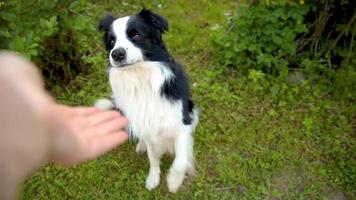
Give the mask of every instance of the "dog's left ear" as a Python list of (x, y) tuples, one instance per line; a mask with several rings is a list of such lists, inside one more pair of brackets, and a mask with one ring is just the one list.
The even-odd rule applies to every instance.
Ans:
[(162, 33), (165, 33), (163, 32), (168, 31), (168, 21), (163, 17), (151, 11), (144, 8), (138, 15), (149, 22), (154, 26)]
[(112, 16), (112, 15), (108, 15), (104, 17), (100, 20), (99, 25), (99, 27), (98, 27), (100, 31), (108, 31), (110, 26), (113, 22), (114, 20), (115, 22), (115, 17)]

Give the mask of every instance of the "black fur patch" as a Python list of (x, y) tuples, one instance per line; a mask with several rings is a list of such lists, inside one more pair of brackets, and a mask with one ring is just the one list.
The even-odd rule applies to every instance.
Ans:
[(190, 114), (192, 111), (194, 105), (189, 96), (189, 89), (188, 80), (187, 76), (180, 65), (174, 62), (170, 62), (172, 63), (166, 63), (166, 67), (167, 67), (172, 71), (174, 75), (172, 79), (168, 80), (166, 80), (162, 86), (161, 93), (161, 95), (170, 100), (175, 101), (180, 100), (182, 101), (183, 109), (183, 123), (187, 125), (187, 124), (191, 124), (192, 118), (191, 120)]
[(137, 15), (143, 18), (146, 22), (150, 24), (156, 28), (162, 33), (163, 33), (166, 31), (168, 31), (168, 21), (163, 17), (157, 14), (152, 12), (149, 10), (144, 9)]
[(115, 21), (115, 17), (111, 16), (112, 15), (108, 15), (106, 16), (100, 20), (99, 25), (99, 30), (105, 32), (104, 35), (104, 43), (107, 51), (110, 51), (113, 47), (113, 40), (115, 43), (116, 39), (115, 35), (113, 32), (111, 26), (114, 21)]

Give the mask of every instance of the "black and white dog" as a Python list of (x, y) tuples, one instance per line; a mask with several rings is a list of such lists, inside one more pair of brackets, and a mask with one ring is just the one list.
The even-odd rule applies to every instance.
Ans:
[(136, 147), (137, 153), (147, 151), (150, 164), (149, 174), (146, 180), (146, 188), (150, 190), (156, 187), (160, 181), (160, 157), (167, 152), (176, 156), (167, 176), (167, 183), (170, 192), (176, 192), (182, 183), (186, 173), (191, 174), (195, 173), (192, 135), (197, 125), (199, 113), (189, 95), (188, 78), (181, 66), (176, 62), (168, 52), (162, 39), (162, 34), (168, 30), (168, 23), (166, 19), (159, 15), (143, 8), (139, 14), (120, 18), (106, 16), (100, 21), (99, 30), (104, 31), (104, 40), (109, 56), (109, 77), (113, 95), (113, 101), (102, 99), (97, 102), (96, 106), (103, 109), (117, 108), (129, 119), (128, 133), (139, 141)]

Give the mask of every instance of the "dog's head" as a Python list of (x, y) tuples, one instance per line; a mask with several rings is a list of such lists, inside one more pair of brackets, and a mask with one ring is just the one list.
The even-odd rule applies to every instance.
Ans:
[(99, 25), (99, 30), (105, 32), (104, 37), (104, 42), (109, 55), (110, 65), (120, 67), (148, 60), (155, 61), (160, 52), (165, 50), (165, 47), (162, 38), (163, 33), (168, 30), (168, 23), (166, 19), (159, 15), (148, 10), (144, 9), (142, 11), (135, 15), (118, 18), (109, 15), (101, 19)]

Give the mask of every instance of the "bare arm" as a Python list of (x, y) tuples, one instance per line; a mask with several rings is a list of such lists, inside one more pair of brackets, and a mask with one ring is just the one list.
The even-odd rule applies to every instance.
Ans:
[(14, 199), (16, 192), (16, 186), (22, 178), (40, 164), (47, 161), (52, 161), (64, 165), (72, 165), (92, 159), (127, 141), (127, 134), (122, 130), (127, 124), (127, 119), (121, 116), (118, 112), (112, 111), (102, 111), (92, 107), (71, 107), (57, 104), (44, 89), (40, 74), (34, 65), (16, 54), (5, 52), (0, 52), (0, 171), (0, 199)]

